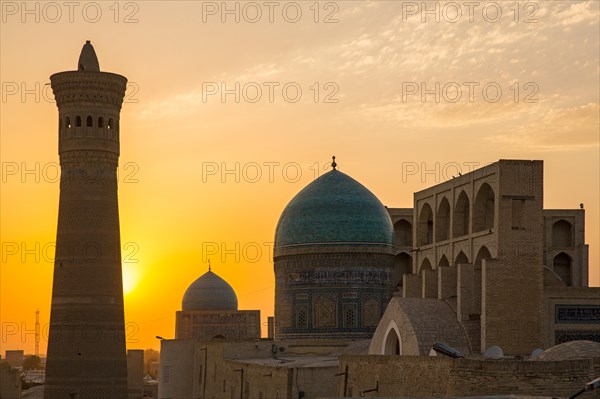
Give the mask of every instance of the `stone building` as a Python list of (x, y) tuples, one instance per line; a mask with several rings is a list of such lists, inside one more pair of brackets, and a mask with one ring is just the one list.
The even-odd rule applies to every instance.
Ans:
[(22, 369), (24, 362), (25, 358), (24, 351), (22, 350), (6, 350), (5, 353), (5, 358), (6, 362), (10, 365), (11, 368), (15, 368)]
[(550, 274), (555, 274), (562, 282), (553, 284), (577, 287), (588, 287), (588, 246), (585, 242), (585, 211), (581, 203), (581, 209), (547, 209), (543, 210), (544, 224), (544, 252), (545, 278), (545, 285), (552, 285)]
[(394, 233), (390, 218), (381, 202), (365, 187), (349, 176), (337, 170), (334, 161), (332, 170), (315, 180), (298, 193), (283, 210), (276, 229), (274, 246), (275, 292), (275, 338), (280, 339), (350, 338), (357, 339), (370, 338), (391, 296), (394, 286), (393, 276), (394, 262)]
[(120, 152), (120, 113), (125, 93), (127, 80), (123, 75), (100, 71), (98, 59), (92, 44), (88, 40), (82, 49), (76, 70), (53, 74), (50, 79), (58, 110), (58, 148), (61, 169), (60, 192), (52, 293), (52, 297), (44, 398), (49, 399), (62, 399), (71, 395), (79, 395), (79, 399), (127, 399), (127, 365), (126, 352), (117, 185), (117, 169)]
[[(434, 356), (394, 356), (390, 355), (368, 356), (344, 355), (340, 357), (340, 369), (345, 373), (338, 380), (337, 397), (360, 397), (364, 396), (385, 398), (434, 397), (456, 398), (465, 397), (516, 398), (518, 394), (524, 397), (539, 398), (543, 397), (554, 398), (559, 397), (566, 398), (578, 392), (589, 382), (600, 376), (600, 343), (587, 341), (574, 341), (551, 348), (532, 359), (458, 359)], [(581, 394), (577, 399), (591, 399), (600, 397), (596, 391)]]
[(144, 361), (144, 350), (127, 350), (127, 366), (128, 388), (128, 399), (138, 399), (142, 398), (144, 391), (144, 379), (143, 369)]
[(203, 343), (192, 340), (161, 340), (161, 361), (158, 398), (163, 399), (220, 398), (284, 399), (293, 398), (315, 399), (319, 397), (336, 395), (335, 375), (338, 371), (338, 357), (334, 353), (346, 347), (348, 342), (340, 341), (305, 341), (301, 346), (290, 342), (264, 339), (242, 341), (228, 340), (214, 340)]
[(5, 399), (21, 399), (21, 378), (19, 369), (13, 368), (7, 360), (0, 359), (0, 398)]
[[(466, 354), (480, 354), (493, 345), (501, 347), (506, 354), (527, 355), (537, 348), (547, 348), (557, 343), (579, 339), (600, 340), (600, 288), (587, 288), (587, 246), (584, 240), (584, 210), (543, 210), (543, 165), (541, 161), (502, 160), (414, 194), (412, 221), (408, 220), (408, 209), (390, 209), (397, 240), (396, 273), (403, 273), (402, 293), (392, 298), (372, 340), (370, 353), (389, 354), (426, 355), (436, 339), (454, 345)], [(412, 227), (412, 252), (406, 249), (411, 241), (406, 234)], [(409, 261), (411, 272), (406, 272)]]
[(395, 236), (395, 253), (393, 279), (394, 286), (396, 290), (402, 290), (403, 280), (403, 274), (412, 274), (413, 239), (413, 233), (412, 229), (413, 221), (413, 208), (386, 208), (392, 220)]
[[(536, 362), (529, 358), (534, 349), (549, 348), (560, 342), (585, 339), (600, 341), (600, 288), (587, 288), (587, 247), (584, 235), (584, 210), (543, 210), (543, 165), (541, 161), (504, 160), (414, 194), (414, 208), (385, 208), (369, 190), (335, 168), (304, 188), (285, 208), (276, 227), (274, 261), (276, 285), (274, 339), (216, 339), (208, 335), (183, 334), (181, 315), (189, 311), (185, 293), (183, 311), (177, 314), (177, 339), (161, 341), (159, 399), (218, 398), (282, 398), (432, 396), (459, 397), (473, 395), (552, 395), (555, 387), (560, 394), (573, 394), (600, 371), (600, 358), (566, 358)], [(469, 358), (463, 359), (429, 357), (433, 344), (440, 340)], [(213, 297), (234, 311), (232, 291), (220, 283)], [(493, 346), (498, 360), (483, 359), (481, 353)]]
[(192, 339), (201, 342), (205, 342), (214, 338), (247, 339), (260, 338), (261, 334), (260, 323), (260, 310), (238, 310), (238, 301), (234, 290), (227, 282), (213, 272), (209, 266), (209, 271), (201, 276), (190, 285), (183, 296), (182, 305), (182, 310), (176, 313), (176, 328), (175, 335), (176, 339)]

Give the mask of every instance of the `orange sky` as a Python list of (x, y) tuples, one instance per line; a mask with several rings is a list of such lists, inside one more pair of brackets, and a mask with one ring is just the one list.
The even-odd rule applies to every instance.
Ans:
[[(273, 314), (274, 285), (271, 252), (276, 221), (287, 202), (324, 169), (334, 153), (341, 169), (367, 186), (389, 207), (412, 207), (412, 193), (450, 178), (456, 171), (506, 158), (545, 160), (545, 208), (586, 208), (586, 242), (590, 244), (590, 283), (600, 286), (599, 243), (599, 19), (598, 1), (552, 1), (530, 2), (484, 2), (471, 12), (461, 1), (457, 10), (444, 3), (429, 2), (433, 14), (424, 13), (419, 2), (275, 2), (271, 9), (263, 3), (228, 3), (229, 15), (219, 2), (182, 1), (122, 2), (81, 2), (71, 11), (59, 1), (54, 9), (44, 3), (3, 1), (0, 46), (2, 184), (0, 222), (2, 257), (0, 288), (1, 350), (22, 348), (32, 353), (35, 310), (39, 308), (43, 331), (47, 336), (59, 191), (57, 179), (57, 109), (45, 87), (52, 73), (74, 69), (83, 43), (89, 38), (97, 51), (101, 69), (125, 75), (131, 82), (121, 116), (121, 149), (119, 191), (129, 348), (159, 348), (155, 336), (174, 337), (174, 314), (188, 285), (205, 271), (209, 251), (213, 269), (236, 289), (241, 309), (260, 309), (263, 319)], [(402, 170), (417, 165), (418, 174), (406, 176)], [(421, 97), (422, 84), (431, 93)], [(39, 345), (45, 354), (46, 340)]]

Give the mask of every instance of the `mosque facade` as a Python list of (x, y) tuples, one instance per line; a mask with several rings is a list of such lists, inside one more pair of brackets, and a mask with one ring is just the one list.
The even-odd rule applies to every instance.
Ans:
[(182, 305), (182, 310), (176, 313), (176, 324), (175, 339), (191, 339), (201, 342), (205, 342), (215, 338), (226, 339), (255, 339), (261, 337), (260, 320), (260, 310), (238, 310), (238, 302), (236, 294), (231, 286), (210, 269), (190, 285), (183, 296)]
[(275, 338), (280, 339), (321, 339), (342, 338), (364, 339), (371, 336), (392, 294), (394, 287), (394, 233), (391, 219), (385, 208), (373, 193), (355, 180), (336, 169), (334, 164), (334, 168), (307, 186), (291, 200), (281, 215), (276, 229), (274, 249), (275, 291)]
[[(207, 335), (188, 333), (212, 328), (210, 320), (192, 319), (211, 311), (208, 297), (217, 299), (220, 314), (237, 311), (235, 296), (227, 283), (208, 274), (195, 281), (186, 292), (177, 320), (177, 339), (162, 341), (159, 398), (280, 398), (359, 397), (376, 392), (381, 396), (468, 396), (521, 394), (535, 396), (573, 393), (600, 371), (600, 288), (588, 288), (588, 249), (584, 237), (585, 209), (543, 209), (543, 162), (525, 160), (501, 160), (483, 168), (414, 194), (414, 208), (386, 208), (368, 189), (335, 168), (300, 191), (283, 210), (276, 228), (274, 257), (275, 287), (275, 337), (249, 339), (213, 330)], [(443, 342), (465, 359), (435, 357), (434, 343)], [(183, 316), (191, 317), (183, 328)]]

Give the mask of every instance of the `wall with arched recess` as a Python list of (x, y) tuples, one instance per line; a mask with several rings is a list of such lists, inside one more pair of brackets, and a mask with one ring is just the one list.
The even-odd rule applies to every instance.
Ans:
[(463, 327), (457, 320), (456, 314), (450, 306), (445, 301), (434, 299), (393, 297), (389, 303), (372, 338), (368, 354), (385, 354), (385, 345), (391, 330), (395, 331), (400, 338), (401, 356), (427, 356), (433, 344), (437, 341), (442, 341), (466, 355), (471, 354), (471, 349)]

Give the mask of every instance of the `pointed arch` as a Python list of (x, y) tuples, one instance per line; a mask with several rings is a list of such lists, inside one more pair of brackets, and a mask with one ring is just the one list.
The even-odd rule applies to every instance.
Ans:
[(387, 330), (382, 350), (382, 355), (401, 355), (402, 351), (402, 343), (400, 333), (398, 328), (395, 322), (391, 321), (387, 328)]
[(407, 247), (412, 248), (413, 243), (412, 234), (412, 224), (408, 221), (404, 219), (399, 219), (394, 225), (394, 231), (396, 236), (396, 240), (399, 247)]
[(466, 235), (469, 233), (469, 215), (470, 209), (468, 197), (463, 189), (459, 195), (455, 205), (453, 216), (453, 233), (454, 237), (458, 237)]
[(449, 267), (449, 262), (446, 256), (444, 255), (443, 254), (438, 263), (438, 267)]
[(287, 328), (291, 327), (292, 323), (292, 301), (288, 298), (284, 298), (279, 304), (279, 305), (276, 309), (277, 312), (276, 317), (276, 325), (280, 327)]
[(418, 275), (422, 275), (423, 271), (426, 270), (431, 270), (433, 269), (431, 263), (428, 258), (424, 258), (420, 266)]
[(93, 127), (93, 119), (91, 115), (88, 115), (86, 119), (86, 127)]
[(490, 252), (486, 246), (484, 244), (479, 250), (475, 259), (474, 265), (476, 269), (481, 269), (483, 259), (491, 259), (492, 257)]
[(412, 274), (412, 256), (404, 252), (403, 252), (395, 256), (394, 262), (394, 266), (396, 279), (395, 286), (403, 286), (403, 274)]
[(494, 192), (489, 184), (484, 183), (479, 189), (475, 200), (473, 222), (473, 232), (483, 231), (492, 229), (494, 227), (495, 209), (495, 196)]
[(363, 327), (376, 327), (381, 317), (381, 308), (378, 300), (374, 298), (370, 298), (364, 302), (362, 314), (363, 314)]
[(335, 301), (331, 298), (323, 295), (317, 297), (314, 301), (313, 310), (313, 325), (317, 328), (333, 328), (337, 327), (336, 323), (337, 319), (337, 305)]
[(561, 248), (570, 247), (573, 245), (572, 232), (572, 225), (567, 220), (561, 219), (554, 223), (552, 227), (552, 242), (554, 247)]
[(455, 259), (454, 265), (463, 264), (468, 264), (469, 262), (468, 258), (465, 253), (461, 250)]
[(444, 241), (449, 239), (450, 233), (450, 203), (445, 196), (441, 201), (436, 214), (436, 224), (435, 228), (436, 232), (436, 242)]
[(567, 286), (572, 286), (572, 258), (563, 251), (554, 257), (553, 262), (553, 270), (561, 279)]
[(433, 241), (433, 214), (431, 206), (426, 202), (422, 207), (419, 215), (418, 234), (418, 246), (431, 244)]

